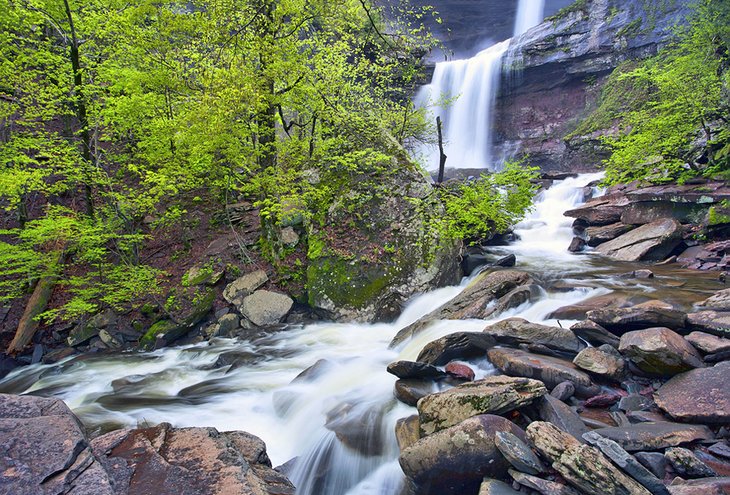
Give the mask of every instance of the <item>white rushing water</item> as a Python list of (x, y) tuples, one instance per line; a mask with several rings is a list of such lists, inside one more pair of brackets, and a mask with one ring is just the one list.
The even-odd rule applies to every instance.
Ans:
[[(447, 61), (436, 64), (431, 82), (420, 90), (414, 101), (417, 106), (429, 109), (434, 120), (439, 115), (443, 123), (444, 145), (448, 168), (484, 169), (495, 170), (498, 166), (492, 153), (494, 104), (499, 88), (503, 57), (510, 44), (510, 39), (491, 46), (469, 59)], [(518, 36), (543, 20), (544, 0), (519, 0), (514, 35)], [(440, 154), (436, 146), (429, 145), (420, 149), (427, 170), (437, 170)]]
[[(34, 365), (16, 371), (0, 383), (0, 392), (31, 393), (62, 398), (90, 428), (132, 426), (148, 423), (170, 422), (175, 426), (213, 426), (222, 431), (245, 430), (264, 439), (274, 466), (298, 458), (289, 474), (300, 495), (398, 495), (403, 481), (394, 433), (395, 421), (415, 413), (415, 409), (398, 402), (392, 397), (395, 378), (385, 371), (387, 364), (399, 359), (414, 360), (426, 343), (456, 331), (480, 331), (488, 324), (513, 315), (544, 323), (547, 315), (557, 308), (602, 293), (603, 289), (584, 289), (545, 295), (537, 302), (509, 310), (491, 320), (438, 321), (394, 350), (388, 346), (397, 331), (457, 295), (464, 285), (429, 292), (414, 298), (397, 321), (390, 324), (345, 324), (321, 323), (269, 333), (252, 333), (249, 339), (218, 339), (210, 343), (138, 353), (72, 359), (58, 365)], [(556, 184), (541, 197), (532, 217), (519, 226), (523, 240), (512, 248), (520, 257), (539, 252), (520, 267), (539, 274), (547, 258), (561, 256), (572, 238), (561, 212), (583, 200), (579, 190), (595, 176), (585, 176)], [(486, 359), (469, 362), (479, 378), (494, 372)], [(236, 368), (215, 361), (233, 354), (242, 361)], [(314, 364), (304, 377), (295, 377)]]

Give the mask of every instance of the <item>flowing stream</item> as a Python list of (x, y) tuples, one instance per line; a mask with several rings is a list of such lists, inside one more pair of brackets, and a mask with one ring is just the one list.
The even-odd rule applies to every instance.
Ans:
[[(487, 169), (495, 170), (498, 166), (492, 152), (492, 126), (494, 105), (499, 86), (504, 56), (510, 45), (511, 39), (492, 45), (471, 58), (443, 62), (436, 64), (431, 82), (420, 90), (415, 99), (416, 106), (429, 108), (432, 115), (441, 117), (443, 123), (444, 145), (448, 167), (464, 169)], [(513, 36), (519, 36), (543, 20), (544, 0), (519, 0)], [(438, 170), (440, 152), (434, 146), (424, 146), (421, 151), (427, 170)]]
[[(388, 344), (399, 329), (454, 297), (468, 280), (460, 286), (440, 289), (415, 297), (395, 323), (374, 325), (321, 323), (268, 332), (254, 332), (246, 339), (218, 339), (211, 342), (144, 353), (79, 356), (54, 365), (35, 365), (19, 369), (0, 382), (0, 392), (44, 395), (62, 398), (94, 434), (119, 427), (169, 422), (176, 426), (213, 426), (223, 431), (246, 430), (264, 439), (274, 466), (296, 458), (286, 470), (301, 495), (337, 495), (350, 494), (397, 495), (403, 482), (394, 433), (396, 420), (414, 414), (416, 410), (393, 399), (394, 378), (385, 371), (387, 364), (398, 359), (414, 360), (422, 347), (430, 341), (456, 331), (480, 331), (490, 322), (517, 315), (534, 322), (558, 323), (545, 318), (557, 308), (612, 291), (637, 294), (668, 289), (665, 299), (687, 305), (706, 296), (714, 288), (706, 279), (694, 282), (680, 274), (658, 272), (656, 281), (631, 281), (615, 275), (633, 269), (631, 264), (613, 263), (594, 255), (571, 255), (565, 251), (572, 237), (569, 219), (561, 214), (583, 200), (583, 186), (598, 176), (588, 175), (559, 182), (539, 196), (534, 213), (516, 228), (522, 240), (496, 254), (516, 253), (519, 267), (535, 275), (547, 289), (540, 299), (496, 316), (494, 320), (438, 321), (394, 350)], [(479, 378), (494, 372), (486, 359), (470, 363)], [(575, 283), (576, 289), (551, 290), (556, 281)]]

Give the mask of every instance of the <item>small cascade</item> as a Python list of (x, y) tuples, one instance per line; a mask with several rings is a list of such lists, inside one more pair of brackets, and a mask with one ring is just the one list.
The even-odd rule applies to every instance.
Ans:
[[(429, 108), (434, 118), (440, 115), (444, 128), (444, 144), (448, 168), (497, 170), (498, 166), (492, 152), (493, 108), (499, 88), (503, 57), (510, 44), (510, 39), (495, 44), (468, 59), (449, 61), (436, 64), (431, 83), (421, 89), (415, 99), (416, 106)], [(518, 36), (543, 20), (544, 0), (519, 0), (514, 35)], [(427, 170), (437, 170), (439, 162), (439, 153), (436, 146), (424, 146), (421, 152)]]

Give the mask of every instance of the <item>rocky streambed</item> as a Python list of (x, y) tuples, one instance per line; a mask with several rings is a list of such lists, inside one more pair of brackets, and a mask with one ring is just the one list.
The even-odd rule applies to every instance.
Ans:
[[(591, 221), (580, 219), (631, 196), (617, 190), (594, 200), (594, 209), (579, 207), (588, 178), (566, 180), (544, 192), (534, 214), (516, 229), (521, 240), (508, 247), (490, 248), (483, 261), (493, 264), (458, 286), (420, 296), (393, 324), (321, 324), (253, 331), (231, 340), (212, 335), (208, 342), (150, 352), (72, 357), (57, 364), (32, 366), (14, 372), (0, 383), (0, 392), (27, 395), (0, 395), (0, 493), (24, 494), (51, 493), (291, 493), (306, 494), (594, 494), (713, 494), (730, 492), (730, 389), (726, 386), (730, 373), (730, 293), (719, 279), (719, 271), (684, 270), (679, 264), (654, 264), (702, 245), (697, 236), (712, 207), (717, 220), (722, 201), (700, 201), (703, 210), (684, 220), (664, 214), (643, 223), (624, 221), (625, 202), (604, 225), (623, 224), (615, 239), (660, 220), (679, 225), (667, 248), (651, 262), (635, 262), (587, 251), (571, 254), (567, 250), (575, 231), (586, 242)], [(562, 211), (580, 211), (576, 225)]]

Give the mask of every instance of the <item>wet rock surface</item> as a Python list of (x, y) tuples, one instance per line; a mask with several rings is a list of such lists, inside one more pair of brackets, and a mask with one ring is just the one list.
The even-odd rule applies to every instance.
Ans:
[(666, 383), (656, 392), (655, 397), (657, 404), (673, 418), (680, 421), (714, 424), (726, 424), (730, 423), (730, 370), (730, 362), (721, 362), (710, 368), (698, 369), (677, 375)]

